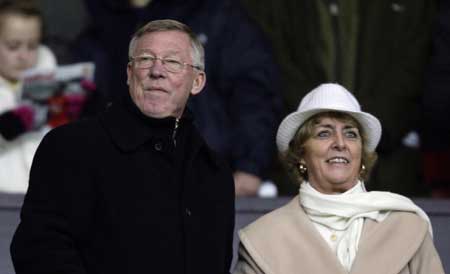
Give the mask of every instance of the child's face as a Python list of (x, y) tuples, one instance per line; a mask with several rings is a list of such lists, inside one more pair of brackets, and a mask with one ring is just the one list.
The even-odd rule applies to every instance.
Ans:
[(41, 20), (37, 17), (26, 17), (21, 15), (11, 14), (6, 14), (0, 17), (0, 76), (10, 81), (15, 81), (19, 79), (21, 74), (24, 70), (28, 69), (35, 65), (37, 61), (37, 51), (41, 37)]

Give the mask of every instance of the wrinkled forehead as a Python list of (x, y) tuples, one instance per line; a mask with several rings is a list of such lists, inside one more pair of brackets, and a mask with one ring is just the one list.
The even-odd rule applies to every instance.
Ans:
[(354, 117), (349, 114), (342, 112), (338, 112), (333, 111), (327, 112), (317, 114), (310, 118), (308, 128), (305, 129), (308, 138), (312, 136), (315, 128), (320, 125), (327, 121), (327, 119), (332, 120), (338, 121), (344, 124), (344, 128), (352, 128), (357, 129), (362, 138), (362, 142), (363, 146), (367, 143), (367, 138), (366, 133), (361, 125)]
[[(342, 112), (328, 111), (330, 112), (322, 112), (314, 115), (307, 120), (298, 128), (296, 133), (294, 137), (296, 143), (301, 145), (303, 144), (314, 135), (315, 131), (319, 125), (323, 124), (323, 122), (327, 119), (333, 120), (341, 122), (349, 127), (356, 128), (360, 133), (360, 134), (364, 135), (361, 125), (357, 121), (357, 120), (350, 115)], [(365, 138), (363, 135), (363, 139)]]
[(171, 30), (169, 31), (157, 31), (145, 33), (140, 36), (136, 38), (133, 49), (133, 53), (136, 54), (144, 53), (170, 55), (189, 55), (191, 51), (191, 44), (189, 38), (187, 34), (180, 31)]

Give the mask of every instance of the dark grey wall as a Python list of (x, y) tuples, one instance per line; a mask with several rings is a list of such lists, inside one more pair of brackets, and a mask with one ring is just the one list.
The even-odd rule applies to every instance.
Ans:
[(8, 195), (0, 193), (0, 274), (13, 274), (14, 272), (11, 261), (10, 257), (9, 248), (12, 236), (19, 221), (19, 209), (23, 199), (23, 195)]

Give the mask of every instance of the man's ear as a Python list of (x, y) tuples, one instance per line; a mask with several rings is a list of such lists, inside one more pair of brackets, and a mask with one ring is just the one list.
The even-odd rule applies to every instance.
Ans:
[(194, 95), (195, 95), (201, 92), (205, 85), (206, 81), (206, 75), (204, 71), (198, 71), (200, 72), (196, 73), (196, 77), (194, 78), (193, 85), (191, 90), (191, 94)]
[(126, 82), (129, 87), (130, 83), (130, 78), (132, 71), (131, 72), (132, 68), (131, 66), (132, 66), (131, 62), (128, 62), (127, 67), (127, 82)]

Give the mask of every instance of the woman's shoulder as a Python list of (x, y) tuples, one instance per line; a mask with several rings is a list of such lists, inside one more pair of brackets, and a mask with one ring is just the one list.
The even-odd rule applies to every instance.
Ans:
[(417, 233), (424, 234), (428, 229), (428, 222), (421, 217), (417, 214), (413, 212), (405, 211), (394, 211), (389, 214), (385, 221), (385, 224), (396, 228), (400, 231), (409, 230), (413, 230)]
[(424, 219), (417, 214), (418, 213), (407, 211), (392, 211), (388, 217), (389, 218), (396, 222), (405, 223), (409, 223), (422, 224), (426, 225), (427, 223)]
[(373, 247), (367, 250), (381, 250), (383, 246), (388, 246), (393, 250), (405, 254), (409, 254), (413, 256), (429, 233), (428, 232), (428, 223), (416, 213), (404, 211), (393, 211), (381, 222), (369, 219), (365, 221), (363, 233), (361, 237), (361, 250), (364, 250), (368, 247)]
[(428, 222), (414, 212), (404, 211), (391, 211), (386, 218), (381, 221), (373, 220), (369, 218), (365, 220), (364, 230), (366, 235), (370, 235), (372, 239), (378, 238), (381, 242), (386, 241), (390, 241), (393, 239), (401, 240), (402, 239), (407, 242), (413, 239), (420, 241), (425, 237), (429, 229)]

